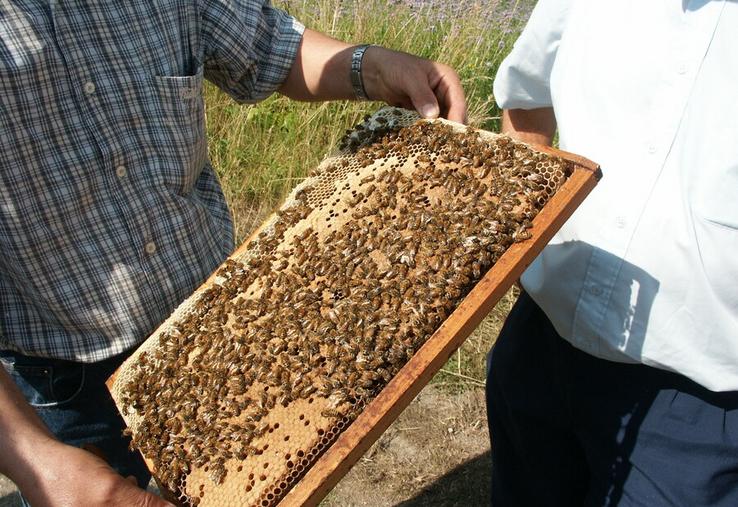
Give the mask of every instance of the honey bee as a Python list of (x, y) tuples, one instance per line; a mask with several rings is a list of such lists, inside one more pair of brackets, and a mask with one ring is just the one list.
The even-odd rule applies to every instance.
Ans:
[(218, 485), (222, 484), (225, 478), (226, 474), (226, 470), (224, 466), (219, 464), (212, 467), (210, 472), (209, 477), (211, 481)]
[(300, 393), (299, 396), (304, 399), (310, 397), (310, 394), (311, 395), (317, 391), (317, 387), (313, 385), (309, 385), (305, 387), (304, 387)]
[(532, 238), (532, 234), (530, 231), (526, 230), (521, 230), (514, 233), (513, 236), (514, 241), (518, 242), (527, 240), (528, 239)]
[(339, 419), (343, 417), (342, 413), (336, 410), (332, 409), (326, 409), (321, 411), (321, 415), (326, 418), (337, 418)]

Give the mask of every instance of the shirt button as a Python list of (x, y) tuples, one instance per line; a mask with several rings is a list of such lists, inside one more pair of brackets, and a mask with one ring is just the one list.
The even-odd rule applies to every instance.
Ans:
[(622, 229), (626, 227), (627, 223), (625, 217), (619, 216), (615, 218), (615, 223), (616, 227)]
[(680, 64), (677, 71), (678, 71), (678, 74), (683, 75), (687, 73), (687, 66), (684, 64)]
[(647, 150), (649, 154), (655, 154), (657, 150), (656, 146), (654, 145), (649, 145)]
[(94, 83), (92, 82), (86, 82), (83, 87), (84, 92), (89, 95), (91, 95), (96, 92), (96, 87)]
[(145, 246), (145, 251), (147, 254), (151, 254), (155, 253), (156, 249), (156, 246), (154, 242), (148, 242)]
[(126, 166), (121, 165), (116, 168), (116, 175), (120, 178), (126, 177), (127, 171), (125, 167)]
[(590, 295), (591, 294), (595, 296), (599, 296), (602, 295), (603, 291), (600, 287), (596, 286), (593, 286), (589, 288)]

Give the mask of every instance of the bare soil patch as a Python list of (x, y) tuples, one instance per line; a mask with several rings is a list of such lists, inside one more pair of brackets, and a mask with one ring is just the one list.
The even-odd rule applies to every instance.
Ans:
[(453, 394), (431, 384), (424, 390), (335, 488), (322, 504), (326, 507), (391, 506), (474, 506), (489, 505), (491, 462), (483, 389), (476, 388)]

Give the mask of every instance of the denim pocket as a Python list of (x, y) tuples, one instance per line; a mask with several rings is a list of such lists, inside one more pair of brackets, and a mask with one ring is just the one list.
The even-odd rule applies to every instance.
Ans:
[(2, 363), (30, 405), (37, 408), (56, 407), (72, 402), (80, 393), (83, 389), (86, 375), (85, 366), (81, 364), (60, 364), (56, 363), (44, 364), (25, 364), (10, 360), (4, 359)]

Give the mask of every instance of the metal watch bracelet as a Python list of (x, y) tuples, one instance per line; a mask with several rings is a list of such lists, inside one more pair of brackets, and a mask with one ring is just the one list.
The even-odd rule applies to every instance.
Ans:
[(364, 53), (372, 45), (368, 44), (356, 46), (352, 54), (350, 77), (353, 90), (355, 95), (358, 100), (370, 100), (364, 87), (362, 72), (362, 64)]

